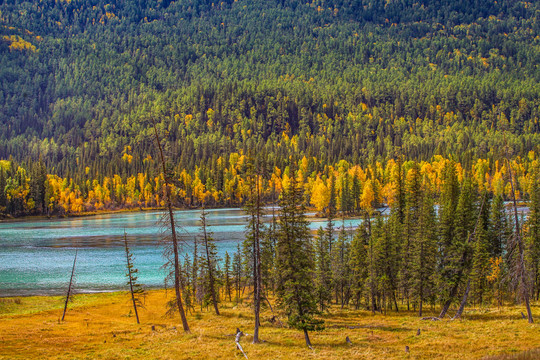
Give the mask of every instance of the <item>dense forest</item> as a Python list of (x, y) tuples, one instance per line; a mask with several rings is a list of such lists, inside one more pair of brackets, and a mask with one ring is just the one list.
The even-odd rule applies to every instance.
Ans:
[[(452, 305), (460, 304), (456, 319), (467, 302), (480, 307), (525, 301), (529, 322), (534, 322), (529, 300), (539, 301), (540, 293), (540, 45), (540, 3), (515, 1), (387, 0), (239, 1), (167, 0), (112, 1), (92, 0), (0, 1), (0, 216), (59, 215), (129, 208), (166, 207), (173, 248), (167, 254), (176, 293), (171, 308), (181, 314), (184, 330), (189, 331), (185, 313), (212, 304), (217, 315), (223, 297), (239, 299), (246, 288), (252, 288), (257, 343), (260, 303), (274, 297), (291, 327), (304, 331), (307, 346), (312, 346), (307, 332), (324, 328), (318, 316), (332, 306), (365, 308), (375, 312), (413, 310), (423, 317), (426, 307), (442, 309), (436, 320), (443, 318)], [(174, 222), (174, 207), (243, 206), (249, 218), (244, 245), (220, 260), (203, 212), (201, 216), (203, 243), (181, 259)], [(307, 205), (329, 221), (312, 238), (305, 216)], [(338, 230), (339, 219), (351, 215), (364, 217), (355, 231)], [(281, 207), (269, 225), (260, 221), (269, 204)], [(131, 289), (136, 274), (126, 239), (125, 246)], [(527, 205), (519, 212), (518, 201)]]
[[(227, 1), (216, 3), (204, 1), (166, 1), (112, 2), (76, 1), (0, 1), (0, 158), (4, 159), (0, 173), (2, 211), (15, 215), (52, 211), (69, 212), (106, 208), (159, 205), (159, 170), (151, 120), (157, 120), (180, 206), (199, 205), (204, 197), (213, 205), (241, 205), (243, 200), (242, 158), (257, 155), (265, 179), (283, 178), (292, 158), (305, 161), (304, 179), (326, 182), (334, 171), (351, 174), (348, 186), (357, 196), (366, 179), (385, 185), (381, 172), (401, 156), (407, 161), (435, 163), (440, 157), (458, 162), (469, 173), (481, 160), (491, 177), (501, 170), (502, 149), (526, 173), (532, 150), (538, 155), (540, 94), (538, 3), (507, 1), (338, 1)], [(51, 197), (45, 198), (46, 188), (57, 189), (50, 209)], [(67, 206), (58, 191), (69, 189)], [(23, 197), (22, 202), (9, 204), (12, 197)], [(131, 193), (146, 194), (134, 199)]]

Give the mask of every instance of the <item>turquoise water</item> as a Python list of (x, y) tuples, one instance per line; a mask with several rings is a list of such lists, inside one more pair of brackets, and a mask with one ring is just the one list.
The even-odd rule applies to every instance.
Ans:
[[(8, 222), (0, 222), (0, 296), (51, 294), (61, 294), (66, 289), (76, 248), (78, 252), (76, 271), (76, 287), (78, 292), (112, 291), (126, 289), (125, 266), (125, 252), (123, 246), (123, 236), (125, 228), (135, 261), (135, 265), (139, 270), (139, 282), (147, 287), (162, 287), (165, 273), (161, 268), (165, 260), (162, 254), (163, 246), (160, 241), (162, 230), (159, 224), (162, 212), (139, 212), (98, 215), (90, 217), (32, 221)], [(236, 251), (237, 243), (243, 240), (247, 216), (239, 209), (217, 209), (208, 211), (207, 219), (216, 240), (219, 254), (223, 257), (226, 250), (231, 254)], [(183, 252), (192, 254), (194, 238), (200, 233), (200, 210), (188, 210), (175, 212), (177, 224), (181, 225), (180, 236), (183, 241)], [(313, 231), (326, 224), (323, 219), (316, 219), (309, 224)], [(357, 226), (359, 221), (352, 219), (344, 221), (347, 229)], [(271, 218), (266, 216), (267, 222)]]

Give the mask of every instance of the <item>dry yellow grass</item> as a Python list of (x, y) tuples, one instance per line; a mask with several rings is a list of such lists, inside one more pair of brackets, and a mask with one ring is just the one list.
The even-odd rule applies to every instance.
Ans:
[[(221, 316), (215, 316), (209, 311), (189, 315), (188, 319), (192, 330), (188, 335), (183, 333), (179, 318), (164, 318), (166, 298), (173, 294), (169, 291), (158, 290), (149, 292), (146, 309), (141, 310), (141, 324), (137, 325), (131, 314), (128, 293), (114, 293), (79, 295), (68, 311), (65, 322), (60, 323), (62, 303), (60, 297), (32, 297), (16, 299), (0, 299), (0, 359), (36, 359), (49, 358), (72, 359), (242, 359), (242, 354), (235, 348), (233, 335), (237, 327), (248, 333), (252, 333), (252, 316), (249, 305), (224, 304)], [(506, 353), (515, 353), (540, 347), (540, 325), (527, 323), (520, 315), (522, 307), (506, 307), (501, 310), (493, 309), (487, 312), (468, 311), (462, 321), (422, 321), (411, 313), (390, 313), (385, 316), (364, 311), (332, 309), (331, 313), (325, 316), (327, 330), (311, 334), (314, 350), (306, 349), (302, 332), (272, 325), (268, 320), (272, 315), (267, 308), (262, 315), (261, 337), (265, 342), (257, 345), (251, 344), (251, 336), (242, 338), (242, 343), (249, 359), (474, 359)], [(351, 337), (352, 345), (345, 343), (345, 336)], [(540, 310), (535, 305), (534, 314), (540, 316)], [(405, 346), (409, 346), (411, 352), (405, 353)], [(415, 335), (420, 327), (421, 335)]]

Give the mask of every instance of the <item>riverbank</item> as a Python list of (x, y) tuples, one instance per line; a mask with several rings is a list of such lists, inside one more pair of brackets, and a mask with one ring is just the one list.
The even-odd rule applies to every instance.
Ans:
[[(48, 215), (31, 215), (16, 217), (8, 217), (0, 218), (0, 223), (5, 222), (17, 222), (30, 221), (51, 220), (66, 219), (73, 218), (88, 217), (100, 215), (118, 214), (125, 213), (134, 213), (143, 212), (158, 211), (162, 211), (165, 209), (161, 207), (154, 208), (150, 207), (148, 208), (127, 208), (112, 210), (103, 210), (77, 213), (73, 213), (58, 215), (46, 216)], [(190, 208), (175, 208), (175, 211), (180, 210), (193, 210)]]
[[(0, 359), (25, 359), (29, 358), (72, 359), (96, 358), (109, 359), (242, 359), (242, 355), (235, 347), (233, 335), (237, 328), (252, 335), (253, 315), (249, 302), (237, 305), (230, 302), (222, 303), (220, 316), (215, 315), (209, 310), (187, 314), (192, 333), (184, 334), (178, 315), (173, 318), (164, 317), (166, 303), (173, 295), (172, 291), (152, 290), (146, 298), (145, 308), (140, 310), (141, 324), (136, 324), (129, 301), (129, 294), (124, 292), (77, 295), (69, 308), (64, 322), (59, 321), (62, 314), (62, 297), (49, 297), (5, 298), (0, 300)], [(252, 359), (341, 359), (345, 358), (368, 359), (431, 359), (435, 358), (454, 359), (476, 359), (508, 353), (513, 354), (540, 347), (538, 336), (540, 325), (527, 323), (520, 315), (522, 308), (511, 306), (480, 311), (469, 309), (462, 320), (422, 321), (414, 313), (403, 311), (398, 313), (376, 314), (361, 310), (331, 308), (329, 313), (324, 315), (327, 327), (324, 331), (311, 333), (314, 350), (306, 349), (302, 332), (281, 327), (276, 323), (269, 323), (272, 314), (267, 307), (262, 312), (261, 337), (265, 342), (251, 345), (252, 336), (243, 337), (241, 342), (248, 357)], [(536, 316), (540, 316), (540, 309), (537, 304), (532, 308)], [(346, 335), (352, 340), (352, 345), (345, 343)], [(404, 350), (409, 346), (409, 354)]]

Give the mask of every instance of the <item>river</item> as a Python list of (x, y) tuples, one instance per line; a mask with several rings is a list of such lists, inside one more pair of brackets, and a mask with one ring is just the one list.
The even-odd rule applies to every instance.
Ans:
[[(162, 229), (159, 223), (162, 212), (126, 212), (85, 217), (44, 220), (28, 220), (9, 222), (0, 222), (0, 296), (17, 296), (62, 294), (67, 287), (76, 248), (78, 252), (76, 268), (76, 289), (80, 293), (121, 290), (127, 289), (125, 273), (125, 255), (123, 237), (125, 229), (134, 259), (135, 266), (139, 271), (139, 282), (148, 288), (163, 287), (165, 274), (161, 267), (165, 261), (163, 255), (163, 245), (160, 240)], [(241, 209), (216, 209), (208, 211), (207, 220), (216, 240), (219, 255), (223, 258), (226, 251), (232, 255), (236, 250), (238, 242), (243, 240), (246, 221), (246, 214)], [(175, 212), (175, 219), (181, 227), (179, 231), (183, 241), (183, 252), (192, 254), (194, 238), (200, 234), (200, 210), (184, 210)], [(311, 218), (310, 227), (313, 232), (325, 223), (325, 219)], [(347, 229), (358, 226), (359, 220), (351, 219), (344, 222)], [(270, 222), (270, 216), (266, 215), (265, 220)], [(337, 221), (335, 226), (340, 226), (342, 221)]]

